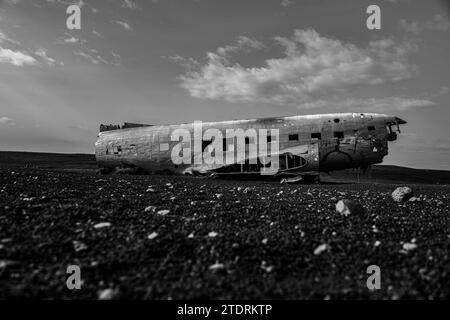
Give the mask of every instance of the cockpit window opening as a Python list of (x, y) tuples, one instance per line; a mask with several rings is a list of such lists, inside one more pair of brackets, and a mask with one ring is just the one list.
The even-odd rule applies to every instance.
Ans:
[(344, 132), (334, 132), (334, 137), (339, 139), (343, 139), (344, 137)]
[(316, 139), (321, 140), (321, 133), (311, 133), (311, 139)]
[(299, 135), (297, 134), (290, 134), (289, 137), (289, 141), (299, 141)]
[(370, 131), (374, 131), (375, 130), (375, 126), (371, 125), (372, 126), (368, 126), (368, 130)]

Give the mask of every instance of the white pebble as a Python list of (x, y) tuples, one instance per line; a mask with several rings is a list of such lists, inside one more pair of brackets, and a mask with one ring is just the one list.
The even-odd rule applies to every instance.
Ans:
[(111, 225), (111, 223), (109, 222), (101, 222), (103, 223), (99, 223), (95, 225), (94, 224), (94, 228), (98, 229), (108, 227), (112, 226)]
[(158, 233), (156, 232), (152, 232), (152, 233), (148, 235), (148, 239), (151, 240), (157, 237), (158, 235)]
[(327, 250), (328, 249), (328, 245), (326, 244), (321, 244), (323, 245), (319, 245), (314, 251), (314, 255), (318, 255)]

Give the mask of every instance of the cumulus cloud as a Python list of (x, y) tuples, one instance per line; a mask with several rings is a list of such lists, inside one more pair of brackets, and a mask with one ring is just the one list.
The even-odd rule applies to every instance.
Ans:
[(190, 63), (188, 59), (177, 58), (179, 63), (189, 66), (186, 73), (180, 77), (182, 86), (194, 97), (204, 99), (215, 99), (233, 102), (248, 102), (296, 105), (305, 105), (316, 100), (334, 96), (360, 86), (372, 86), (388, 83), (392, 83), (411, 78), (417, 71), (415, 66), (410, 64), (407, 59), (410, 52), (417, 50), (416, 46), (410, 42), (398, 43), (391, 39), (383, 39), (369, 42), (366, 47), (359, 47), (353, 44), (322, 36), (312, 29), (307, 30), (296, 30), (291, 38), (277, 37), (276, 41), (284, 48), (284, 57), (266, 60), (262, 67), (244, 67), (230, 58), (226, 53), (230, 51), (220, 49), (215, 52), (207, 52), (205, 63)]
[(431, 20), (424, 22), (416, 22), (408, 21), (404, 19), (400, 20), (400, 26), (406, 31), (413, 34), (418, 34), (424, 30), (439, 31), (444, 32), (450, 30), (450, 20), (442, 15), (436, 14)]
[(133, 29), (128, 23), (123, 21), (118, 20), (114, 22), (118, 23), (117, 24), (121, 26), (125, 29), (129, 31), (133, 30)]
[(260, 42), (255, 39), (247, 37), (248, 36), (240, 36), (236, 38), (235, 43), (231, 45), (227, 45), (223, 47), (219, 47), (217, 50), (217, 53), (223, 56), (226, 56), (232, 53), (241, 52), (249, 53), (253, 50), (258, 50), (264, 48), (265, 46)]
[(131, 0), (123, 0), (122, 5), (122, 7), (124, 7), (128, 9), (137, 9), (137, 6), (135, 2)]
[(36, 59), (26, 53), (19, 51), (14, 51), (9, 49), (5, 49), (1, 47), (0, 48), (0, 63), (8, 63), (17, 66), (32, 65), (37, 63)]
[(92, 34), (101, 38), (103, 37), (99, 32), (94, 29), (92, 32)]
[(87, 41), (83, 40), (80, 39), (72, 36), (64, 39), (63, 40), (64, 43), (72, 44), (83, 43)]
[(282, 6), (285, 7), (289, 7), (293, 5), (295, 3), (291, 0), (282, 0), (281, 3)]
[(0, 43), (4, 42), (8, 42), (13, 44), (16, 45), (20, 45), (20, 43), (19, 42), (14, 40), (8, 36), (1, 30), (0, 31)]
[(0, 117), (0, 125), (15, 125), (14, 121), (11, 118), (7, 117)]
[(64, 64), (61, 62), (59, 62), (52, 58), (48, 56), (46, 50), (43, 48), (39, 48), (35, 53), (35, 55), (39, 57), (48, 65), (52, 66), (57, 64), (62, 65)]
[[(120, 64), (117, 62), (112, 62), (107, 60), (100, 55), (98, 53), (95, 49), (91, 49), (92, 53), (88, 53), (84, 51), (78, 51), (74, 52), (74, 54), (83, 58), (89, 61), (94, 64), (99, 65), (99, 64), (112, 65), (118, 66)], [(118, 61), (118, 57), (117, 57), (113, 55), (114, 59)]]
[(437, 105), (430, 100), (421, 99), (398, 97), (386, 97), (384, 98), (349, 98), (341, 99), (337, 98), (325, 100), (321, 99), (314, 101), (305, 103), (298, 106), (299, 109), (308, 109), (332, 107), (337, 110), (346, 110), (350, 109), (355, 110), (370, 110), (374, 112), (388, 112), (393, 110), (400, 111), (404, 111), (414, 109), (421, 109), (433, 107)]

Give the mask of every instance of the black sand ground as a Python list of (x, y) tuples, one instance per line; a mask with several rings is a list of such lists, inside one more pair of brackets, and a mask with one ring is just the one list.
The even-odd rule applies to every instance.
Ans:
[[(372, 183), (354, 184), (286, 185), (271, 182), (219, 180), (174, 176), (100, 176), (89, 170), (81, 171), (54, 170), (37, 166), (25, 167), (3, 162), (0, 169), (0, 298), (66, 298), (70, 299), (97, 298), (100, 290), (112, 288), (117, 298), (155, 299), (208, 298), (266, 298), (285, 299), (364, 298), (373, 299), (412, 298), (450, 298), (450, 187), (443, 185), (410, 185), (422, 201), (396, 204), (389, 195), (397, 185)], [(336, 201), (342, 197), (359, 200), (367, 210), (366, 215), (342, 217), (334, 211)], [(79, 291), (66, 288), (66, 267), (75, 264), (81, 267), (82, 287)], [(368, 265), (378, 265), (381, 269), (381, 289), (371, 293), (366, 286)], [(155, 205), (156, 210), (170, 210), (165, 216), (144, 208)], [(110, 222), (110, 227), (94, 228), (97, 223)], [(320, 245), (326, 245), (324, 251), (313, 253)]]

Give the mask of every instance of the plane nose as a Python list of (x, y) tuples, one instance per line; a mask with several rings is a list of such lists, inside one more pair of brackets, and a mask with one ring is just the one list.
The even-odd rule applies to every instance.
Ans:
[(398, 117), (395, 117), (396, 122), (399, 124), (405, 124), (408, 122)]

